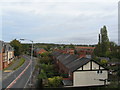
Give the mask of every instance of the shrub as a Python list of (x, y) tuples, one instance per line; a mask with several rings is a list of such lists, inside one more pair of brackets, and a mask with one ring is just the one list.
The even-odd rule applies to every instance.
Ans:
[(56, 76), (57, 77), (49, 78), (48, 79), (48, 86), (51, 87), (60, 87), (62, 84), (62, 77)]

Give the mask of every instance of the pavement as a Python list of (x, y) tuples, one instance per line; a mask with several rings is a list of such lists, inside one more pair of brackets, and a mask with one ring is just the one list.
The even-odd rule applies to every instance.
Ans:
[(7, 69), (3, 71), (9, 70), (12, 70), (17, 66), (19, 65), (21, 59), (14, 59), (14, 63), (7, 68), (5, 68)]
[(13, 70), (15, 67), (19, 65), (20, 61), (20, 59), (15, 59), (14, 63), (10, 65), (10, 66), (3, 71), (2, 72), (2, 78), (3, 80), (12, 74), (15, 70)]
[(31, 61), (29, 56), (24, 56), (25, 60), (26, 59), (24, 64), (18, 69), (14, 71), (11, 75), (10, 74), (7, 78), (3, 79), (2, 86), (2, 88), (24, 88), (28, 81), (31, 74), (31, 65), (32, 65), (33, 68), (35, 64), (33, 59), (33, 63), (31, 64), (31, 62), (29, 61)]

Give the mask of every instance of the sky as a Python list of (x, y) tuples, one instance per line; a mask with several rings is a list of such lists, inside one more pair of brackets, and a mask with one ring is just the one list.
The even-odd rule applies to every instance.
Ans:
[(4, 41), (8, 42), (14, 39), (18, 39), (22, 38), (32, 40), (35, 42), (44, 43), (56, 43), (63, 44), (61, 43), (68, 44), (97, 44), (98, 42), (98, 34), (100, 33), (100, 29), (105, 25), (106, 25), (108, 32), (108, 34), (110, 41), (115, 41), (113, 42), (118, 43), (118, 1), (120, 0), (1, 0), (0, 3), (0, 30), (0, 39)]

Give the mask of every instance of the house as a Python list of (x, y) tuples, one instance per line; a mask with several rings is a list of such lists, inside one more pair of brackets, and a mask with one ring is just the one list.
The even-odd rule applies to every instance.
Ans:
[(89, 58), (83, 58), (85, 57), (80, 58), (76, 55), (62, 53), (57, 51), (54, 51), (52, 54), (54, 58), (55, 63), (58, 64), (55, 66), (58, 66), (58, 69), (60, 73), (67, 74), (68, 76), (68, 77), (63, 79), (64, 86), (78, 87), (89, 86), (99, 86), (109, 84), (107, 83), (108, 75), (108, 70), (95, 61)]
[(67, 48), (65, 49), (60, 50), (62, 49), (55, 49), (55, 51), (57, 51), (68, 54), (75, 54), (75, 51), (76, 50)]
[(14, 51), (13, 47), (9, 44), (2, 41), (0, 41), (0, 66), (1, 64), (0, 70), (4, 69), (4, 68), (8, 67), (9, 64), (13, 61), (14, 57)]
[(95, 48), (96, 47), (88, 47), (76, 46), (75, 49), (79, 55), (79, 57), (84, 57), (91, 58), (93, 54), (93, 52)]
[(0, 41), (0, 70), (2, 70), (2, 41)]
[(45, 49), (41, 48), (38, 48), (34, 49), (34, 55), (37, 56), (40, 54), (45, 53), (43, 52), (47, 52)]

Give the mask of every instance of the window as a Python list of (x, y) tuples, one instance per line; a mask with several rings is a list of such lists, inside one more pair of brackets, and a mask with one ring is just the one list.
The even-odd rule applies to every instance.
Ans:
[(99, 74), (99, 70), (98, 69), (97, 74)]
[(100, 73), (102, 73), (102, 70), (100, 70)]
[(102, 73), (102, 70), (98, 70), (97, 73), (97, 74)]

